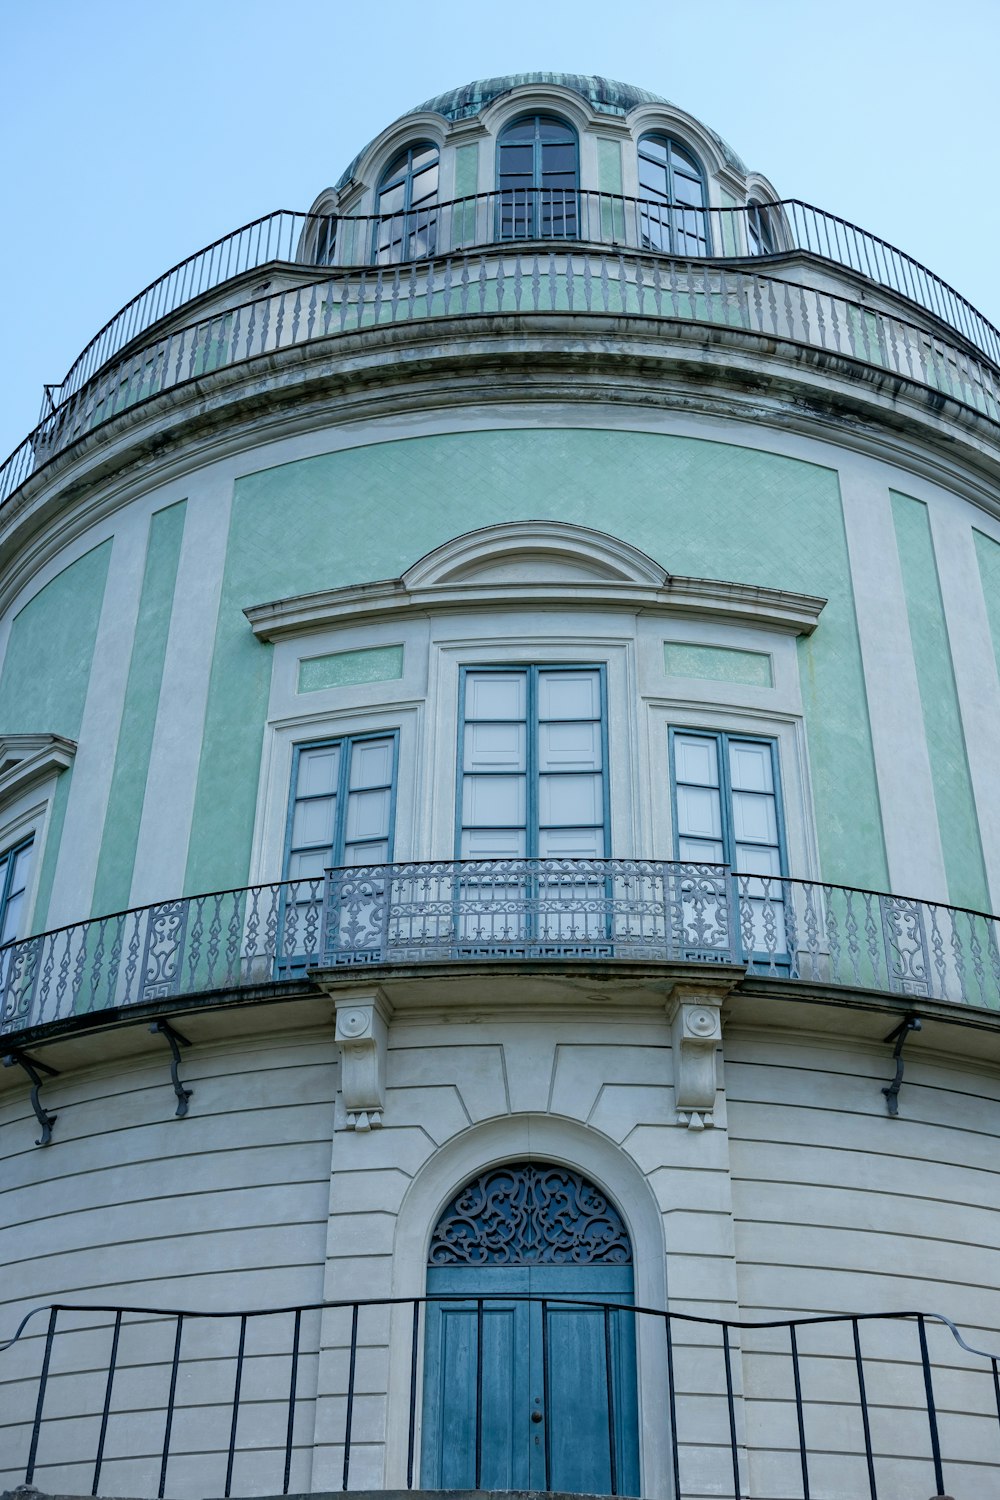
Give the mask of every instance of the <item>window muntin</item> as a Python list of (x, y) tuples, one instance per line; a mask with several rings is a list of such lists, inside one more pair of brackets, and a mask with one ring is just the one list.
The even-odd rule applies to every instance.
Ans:
[(602, 668), (532, 666), (520, 668), (466, 668), (463, 672), (457, 855), (464, 859), (543, 858), (604, 858), (607, 852), (606, 714), (604, 676)]
[(555, 116), (536, 114), (512, 122), (500, 134), (497, 147), (498, 235), (501, 240), (543, 238), (576, 238), (578, 234), (578, 194), (579, 182), (577, 137), (571, 126)]
[(671, 137), (659, 134), (646, 134), (638, 142), (638, 162), (641, 234), (644, 247), (684, 256), (705, 256), (711, 254), (704, 175), (694, 157)]
[(439, 151), (432, 142), (422, 141), (401, 150), (383, 173), (376, 195), (373, 259), (377, 264), (392, 264), (434, 255), (436, 249), (438, 216), (437, 203), (439, 176)]
[(24, 908), (33, 850), (33, 836), (7, 849), (0, 857), (0, 945), (14, 941), (21, 934), (24, 923)]

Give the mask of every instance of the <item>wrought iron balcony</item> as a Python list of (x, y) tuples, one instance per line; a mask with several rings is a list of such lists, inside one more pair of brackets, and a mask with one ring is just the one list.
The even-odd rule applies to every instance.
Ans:
[(86, 1018), (163, 1001), (305, 977), (310, 968), (361, 970), (430, 964), (674, 962), (745, 965), (749, 974), (803, 986), (832, 986), (861, 993), (881, 992), (992, 1010), (1000, 1009), (1000, 919), (990, 915), (900, 896), (789, 878), (738, 874), (723, 866), (615, 859), (401, 863), (328, 871), (325, 879), (279, 882), (161, 902), (31, 936), (0, 949), (0, 1033), (21, 1033), (60, 1022), (86, 1025)]
[(762, 271), (754, 261), (692, 260), (633, 250), (610, 251), (561, 241), (540, 245), (509, 244), (394, 265), (345, 270), (333, 267), (320, 279), (304, 278), (147, 341), (137, 340), (80, 385), (70, 381), (57, 404), (0, 467), (0, 505), (10, 498), (37, 469), (115, 416), (208, 375), (320, 340), (427, 320), (573, 314), (646, 319), (660, 335), (684, 334), (693, 323), (765, 338), (767, 357), (795, 361), (802, 346), (878, 370), (942, 395), (995, 423), (1000, 423), (1000, 369), (991, 358), (975, 354), (963, 339), (941, 336), (895, 314)]
[[(948, 1484), (962, 1494), (1000, 1464), (1000, 1369), (997, 1357), (969, 1346), (952, 1322), (934, 1313), (899, 1312), (832, 1315), (763, 1322), (726, 1321), (585, 1298), (451, 1295), (217, 1312), (80, 1304), (36, 1308), (0, 1350), (7, 1472), (49, 1492), (172, 1496), (182, 1492), (246, 1495), (341, 1489), (572, 1490), (633, 1495), (638, 1432), (663, 1455), (660, 1493), (740, 1498), (750, 1493), (749, 1463), (766, 1467), (771, 1495), (944, 1495)], [(450, 1317), (461, 1389), (454, 1392), (445, 1475), (430, 1474), (427, 1451), (451, 1393), (439, 1374), (433, 1383), (419, 1373), (442, 1313)], [(537, 1408), (509, 1378), (506, 1402), (493, 1387), (503, 1358), (497, 1312), (538, 1326)], [(552, 1332), (572, 1317), (576, 1361), (554, 1357)], [(394, 1374), (387, 1399), (378, 1381), (388, 1354)]]

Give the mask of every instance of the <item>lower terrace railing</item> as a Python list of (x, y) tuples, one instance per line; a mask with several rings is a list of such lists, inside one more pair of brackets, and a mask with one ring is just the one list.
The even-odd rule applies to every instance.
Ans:
[(303, 977), (310, 967), (408, 966), (431, 963), (660, 961), (745, 964), (751, 974), (802, 984), (822, 984), (1000, 1010), (1000, 918), (918, 899), (809, 881), (735, 873), (725, 866), (612, 859), (403, 863), (327, 871), (325, 879), (277, 882), (231, 891), (180, 898), (83, 921), (0, 948), (0, 1032), (9, 1033), (131, 1006)]
[(351, 271), (331, 270), (321, 278), (275, 290), (132, 348), (58, 403), (0, 467), (0, 505), (11, 496), (38, 467), (106, 421), (141, 402), (215, 371), (320, 339), (432, 318), (563, 313), (640, 317), (668, 325), (696, 323), (738, 330), (848, 358), (942, 393), (994, 422), (1000, 422), (1000, 372), (990, 359), (900, 317), (811, 286), (763, 274), (750, 263), (731, 265), (628, 251), (616, 252), (562, 243), (555, 247), (498, 246), (491, 250)]
[(64, 1495), (251, 1495), (343, 1489), (543, 1490), (638, 1495), (641, 1436), (646, 1494), (809, 1500), (810, 1494), (872, 1499), (992, 1493), (1000, 1462), (1000, 1371), (996, 1357), (972, 1348), (946, 1318), (913, 1312), (809, 1317), (761, 1322), (725, 1321), (592, 1299), (492, 1294), (485, 1272), (475, 1293), (226, 1312), (63, 1304), (35, 1309), (0, 1350), (0, 1479)]

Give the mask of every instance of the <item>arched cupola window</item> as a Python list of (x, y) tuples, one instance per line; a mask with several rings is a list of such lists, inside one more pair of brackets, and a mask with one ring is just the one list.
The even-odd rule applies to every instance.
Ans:
[(379, 264), (391, 264), (434, 255), (437, 241), (439, 158), (438, 147), (432, 142), (420, 140), (401, 150), (383, 172), (376, 195), (375, 211), (377, 218), (373, 239), (373, 260)]
[(778, 252), (778, 239), (775, 212), (770, 206), (759, 201), (750, 200), (747, 210), (747, 229), (748, 247), (750, 255), (770, 255)]
[(503, 240), (518, 239), (577, 238), (579, 230), (579, 177), (577, 136), (572, 127), (560, 118), (542, 113), (520, 117), (504, 128), (498, 139), (498, 237)]
[(644, 247), (684, 256), (704, 256), (711, 253), (707, 211), (707, 196), (704, 174), (692, 154), (671, 137), (658, 133), (642, 135), (638, 144), (638, 163), (641, 205), (640, 209), (641, 229)]

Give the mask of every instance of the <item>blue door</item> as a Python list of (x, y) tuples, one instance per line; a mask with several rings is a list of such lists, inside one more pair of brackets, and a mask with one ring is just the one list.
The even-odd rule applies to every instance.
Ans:
[(429, 1254), (422, 1440), (422, 1484), (435, 1489), (545, 1489), (576, 1493), (637, 1495), (639, 1490), (632, 1264), (628, 1237), (618, 1213), (599, 1190), (577, 1174), (560, 1167), (521, 1163), (487, 1172), (460, 1193), (439, 1220)]

